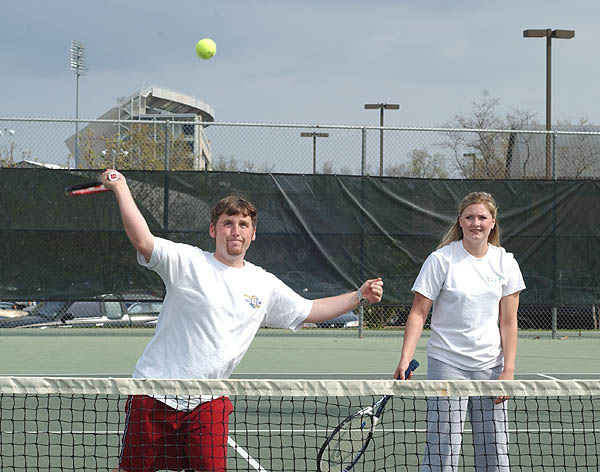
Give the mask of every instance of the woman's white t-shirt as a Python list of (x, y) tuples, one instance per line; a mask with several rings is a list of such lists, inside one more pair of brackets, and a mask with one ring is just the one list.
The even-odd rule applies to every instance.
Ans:
[(461, 241), (455, 241), (435, 251), (426, 259), (412, 289), (434, 302), (431, 321), (431, 335), (427, 347), (429, 356), (465, 370), (487, 369), (503, 364), (503, 356), (499, 326), (499, 303), (501, 298), (525, 289), (523, 278), (517, 262), (512, 254), (506, 252), (504, 248), (488, 245), (488, 251), (484, 257), (476, 258), (466, 251)]

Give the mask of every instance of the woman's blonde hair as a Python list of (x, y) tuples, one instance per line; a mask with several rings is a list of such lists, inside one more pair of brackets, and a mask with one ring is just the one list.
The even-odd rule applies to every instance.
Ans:
[(459, 216), (455, 222), (443, 237), (437, 248), (438, 250), (454, 241), (463, 240), (463, 232), (459, 222), (459, 218), (467, 207), (473, 204), (477, 204), (481, 203), (485, 205), (496, 222), (488, 237), (488, 243), (496, 246), (500, 246), (500, 230), (497, 218), (497, 206), (495, 201), (491, 194), (484, 192), (472, 192), (464, 197), (459, 206)]

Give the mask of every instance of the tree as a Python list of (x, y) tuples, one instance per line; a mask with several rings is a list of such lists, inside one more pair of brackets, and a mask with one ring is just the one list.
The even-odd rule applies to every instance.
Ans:
[(0, 167), (12, 167), (14, 164), (14, 147), (12, 143), (9, 145), (5, 145), (0, 148)]
[[(501, 99), (484, 97), (481, 101), (472, 103), (471, 114), (467, 115), (460, 113), (455, 115), (454, 118), (444, 124), (445, 128), (472, 130), (472, 132), (460, 131), (444, 131), (445, 140), (440, 145), (453, 153), (456, 169), (463, 178), (500, 178), (511, 177), (510, 163), (512, 146), (511, 142), (516, 137), (511, 133), (502, 133), (488, 130), (522, 130), (536, 125), (533, 112), (521, 110), (515, 110), (503, 117), (499, 117), (497, 109)], [(525, 137), (527, 143), (532, 137)], [(518, 134), (520, 138), (527, 135)]]
[(216, 171), (240, 171), (237, 160), (232, 156), (226, 156), (220, 155), (214, 160), (213, 164), (212, 169)]
[[(158, 126), (153, 123), (132, 123), (125, 131), (109, 136), (95, 136), (92, 130), (88, 129), (80, 137), (80, 146), (83, 161), (91, 168), (101, 168), (112, 167), (123, 169), (162, 170), (166, 168), (170, 170), (188, 170), (199, 169), (199, 157), (194, 154), (190, 141), (186, 140), (183, 133), (172, 133), (169, 127)], [(100, 146), (96, 145), (99, 140), (103, 144)]]
[(32, 160), (31, 151), (25, 151), (21, 149), (12, 142), (1, 147), (0, 148), (0, 167), (12, 167), (16, 164), (15, 158), (15, 154), (20, 153), (21, 157), (21, 160)]
[(250, 172), (263, 173), (269, 173), (273, 171), (275, 166), (274, 164), (269, 166), (268, 164), (264, 163), (260, 165), (253, 161), (247, 160), (240, 164), (236, 158), (232, 156), (226, 156), (220, 155), (214, 160), (211, 170), (216, 171)]
[(321, 174), (327, 174), (331, 175), (335, 173), (334, 167), (332, 161), (324, 161), (321, 167)]
[(386, 170), (386, 175), (401, 177), (432, 178), (448, 178), (448, 174), (442, 154), (437, 154), (431, 155), (426, 149), (413, 149), (409, 154), (409, 162), (390, 166)]
[[(557, 171), (561, 177), (577, 178), (594, 177), (598, 177), (597, 170), (594, 171), (599, 144), (597, 135), (583, 134), (575, 134), (571, 135), (560, 135), (555, 141), (556, 148), (555, 153), (558, 168)], [(599, 131), (591, 126), (587, 119), (580, 118), (578, 122), (574, 124), (568, 121), (559, 121), (556, 128), (569, 130), (575, 130), (580, 132), (587, 131)]]

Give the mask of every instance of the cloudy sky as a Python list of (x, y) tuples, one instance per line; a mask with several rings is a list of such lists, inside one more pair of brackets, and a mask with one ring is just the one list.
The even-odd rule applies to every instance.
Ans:
[[(524, 39), (521, 32), (528, 28), (575, 29), (575, 39), (552, 41), (553, 119), (577, 121), (581, 117), (600, 125), (599, 48), (598, 22), (600, 3), (593, 1), (452, 1), (260, 0), (228, 1), (174, 0), (170, 2), (151, 0), (55, 1), (25, 0), (1, 3), (0, 11), (0, 62), (0, 116), (75, 117), (75, 77), (69, 68), (69, 49), (72, 38), (86, 43), (88, 74), (80, 79), (80, 118), (97, 118), (120, 98), (148, 85), (160, 85), (198, 98), (214, 107), (217, 121), (352, 124), (378, 125), (378, 112), (363, 109), (364, 102), (400, 103), (401, 110), (386, 113), (386, 126), (439, 126), (459, 112), (468, 113), (472, 103), (485, 96), (501, 99), (501, 113), (515, 109), (530, 110), (542, 124), (545, 118), (545, 39)], [(215, 58), (203, 61), (194, 55), (195, 41), (204, 37), (214, 38), (218, 48)]]

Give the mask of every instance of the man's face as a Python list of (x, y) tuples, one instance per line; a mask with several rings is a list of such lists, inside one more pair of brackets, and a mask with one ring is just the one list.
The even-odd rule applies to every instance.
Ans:
[(220, 261), (228, 265), (237, 265), (238, 261), (242, 266), (245, 254), (251, 243), (255, 238), (255, 229), (250, 216), (244, 216), (240, 214), (234, 215), (228, 215), (224, 213), (219, 218), (216, 224), (211, 224), (209, 230), (210, 235), (215, 239), (216, 245), (215, 257)]

